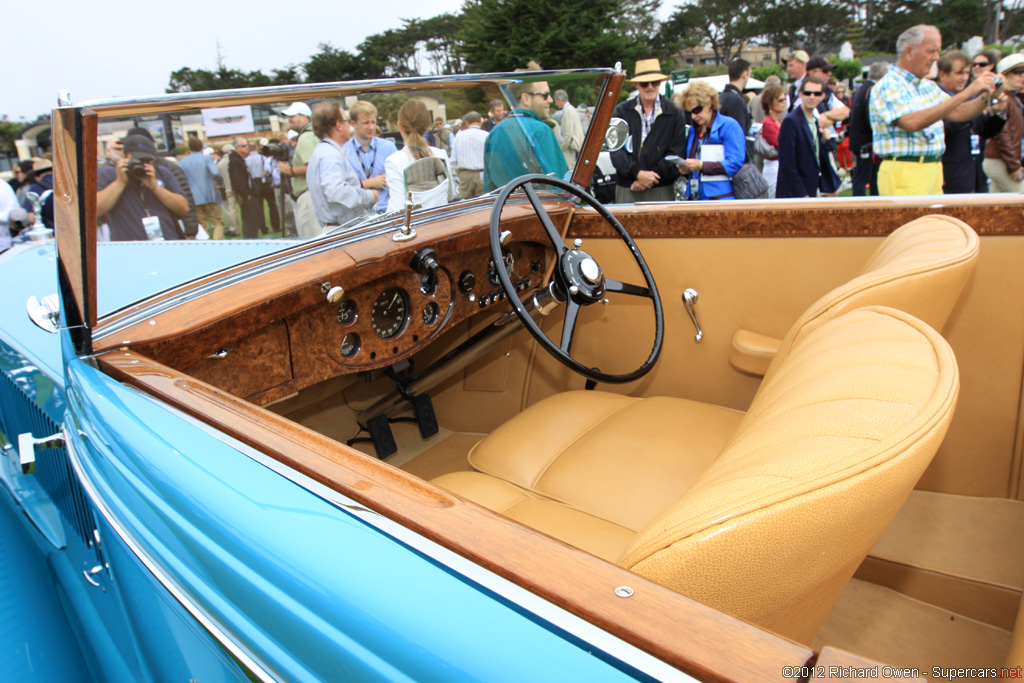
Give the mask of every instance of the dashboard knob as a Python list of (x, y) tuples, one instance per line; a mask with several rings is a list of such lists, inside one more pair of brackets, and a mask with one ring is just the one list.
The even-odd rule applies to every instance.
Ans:
[(467, 294), (473, 290), (475, 286), (475, 276), (473, 272), (469, 270), (465, 270), (461, 274), (458, 281), (458, 287), (462, 292)]
[(343, 287), (339, 286), (334, 286), (329, 289), (326, 296), (328, 303), (335, 304), (341, 301), (344, 295), (345, 291)]

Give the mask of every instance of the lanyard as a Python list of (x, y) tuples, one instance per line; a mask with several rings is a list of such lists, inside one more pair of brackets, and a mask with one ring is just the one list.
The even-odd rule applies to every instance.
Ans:
[(364, 173), (365, 179), (369, 179), (374, 166), (377, 152), (376, 146), (373, 146), (371, 141), (371, 145), (373, 152), (373, 157), (371, 157), (369, 165), (366, 164), (363, 158), (363, 150), (361, 145), (356, 144), (356, 152)]

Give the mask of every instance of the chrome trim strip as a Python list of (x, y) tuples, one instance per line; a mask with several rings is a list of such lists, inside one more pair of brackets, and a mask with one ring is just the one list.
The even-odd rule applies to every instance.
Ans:
[(223, 646), (241, 667), (248, 678), (266, 683), (285, 683), (283, 679), (274, 674), (240, 643), (230, 636), (200, 605), (190, 598), (178, 583), (165, 572), (156, 560), (146, 553), (128, 529), (123, 526), (104, 501), (97, 488), (86, 474), (73, 440), (69, 437), (66, 441), (66, 450), (73, 469), (87, 495), (106, 520), (129, 549), (181, 606), (185, 608), (205, 631)]
[[(279, 461), (215, 429), (208, 424), (171, 406), (164, 406), (173, 414), (324, 500), (346, 511), (370, 526), (434, 560), (443, 566), (546, 621), (657, 680), (684, 683), (696, 683), (696, 679), (617, 637), (452, 551), (393, 521), (336, 491), (288, 467)], [(149, 398), (153, 398), (132, 387), (128, 388)]]
[(485, 81), (496, 85), (518, 83), (525, 78), (532, 80), (543, 80), (548, 77), (561, 76), (595, 77), (614, 75), (614, 70), (606, 68), (591, 69), (570, 69), (518, 72), (504, 72), (476, 74), (440, 75), (309, 84), (270, 86), (212, 91), (174, 93), (144, 97), (127, 97), (91, 100), (77, 103), (77, 108), (91, 108), (102, 116), (106, 108), (120, 109), (126, 107), (163, 106), (173, 105), (180, 109), (182, 104), (193, 103), (197, 106), (216, 106), (217, 100), (234, 100), (241, 96), (256, 98), (280, 96), (282, 102), (291, 99), (313, 99), (338, 96), (339, 92), (362, 91), (367, 89), (402, 90), (433, 85), (448, 87), (463, 87)]

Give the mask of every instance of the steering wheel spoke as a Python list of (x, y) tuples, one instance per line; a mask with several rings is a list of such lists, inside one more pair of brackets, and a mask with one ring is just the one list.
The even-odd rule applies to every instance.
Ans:
[(568, 248), (554, 224), (533, 187), (532, 184), (526, 184), (523, 188), (534, 210), (541, 222), (557, 254), (560, 254)]
[(571, 346), (577, 321), (578, 313), (581, 307), (574, 301), (569, 298), (566, 302), (566, 306), (560, 344), (560, 349), (565, 353), (571, 355)]
[(622, 282), (606, 277), (605, 282), (605, 287), (606, 291), (647, 298), (652, 298), (652, 293), (650, 288)]
[[(622, 383), (636, 380), (649, 372), (659, 357), (664, 337), (664, 321), (662, 305), (652, 273), (635, 243), (615, 216), (583, 189), (559, 178), (536, 174), (519, 177), (506, 184), (497, 195), (490, 218), (489, 233), (491, 257), (495, 264), (503, 263), (506, 249), (502, 244), (502, 211), (512, 194), (522, 187), (556, 253), (551, 291), (556, 301), (564, 301), (565, 309), (560, 340), (549, 337), (534, 318), (541, 310), (530, 311), (523, 303), (505, 268), (496, 268), (497, 278), (517, 317), (543, 348), (561, 363), (590, 380), (608, 383)], [(581, 307), (607, 301), (604, 297), (606, 291), (652, 299), (654, 321), (654, 340), (650, 354), (641, 366), (627, 373), (617, 374), (606, 373), (573, 357), (571, 351), (575, 336)], [(582, 249), (579, 243), (572, 247), (567, 246), (533, 185), (556, 188), (575, 197), (598, 213), (625, 244), (643, 276), (644, 285), (625, 283), (606, 277), (594, 257)]]

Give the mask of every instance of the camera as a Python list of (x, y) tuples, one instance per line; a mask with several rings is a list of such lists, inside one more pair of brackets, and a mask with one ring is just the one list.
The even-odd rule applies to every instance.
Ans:
[(271, 157), (282, 162), (288, 162), (290, 153), (288, 146), (274, 143), (271, 144), (263, 145), (259, 148), (259, 152), (262, 156)]
[(1004, 83), (1004, 80), (1002, 76), (996, 76), (994, 80), (994, 85), (997, 90), (1003, 87)]
[(140, 182), (144, 180), (147, 176), (147, 170), (143, 161), (136, 159), (129, 159), (126, 170), (128, 178), (133, 181)]

